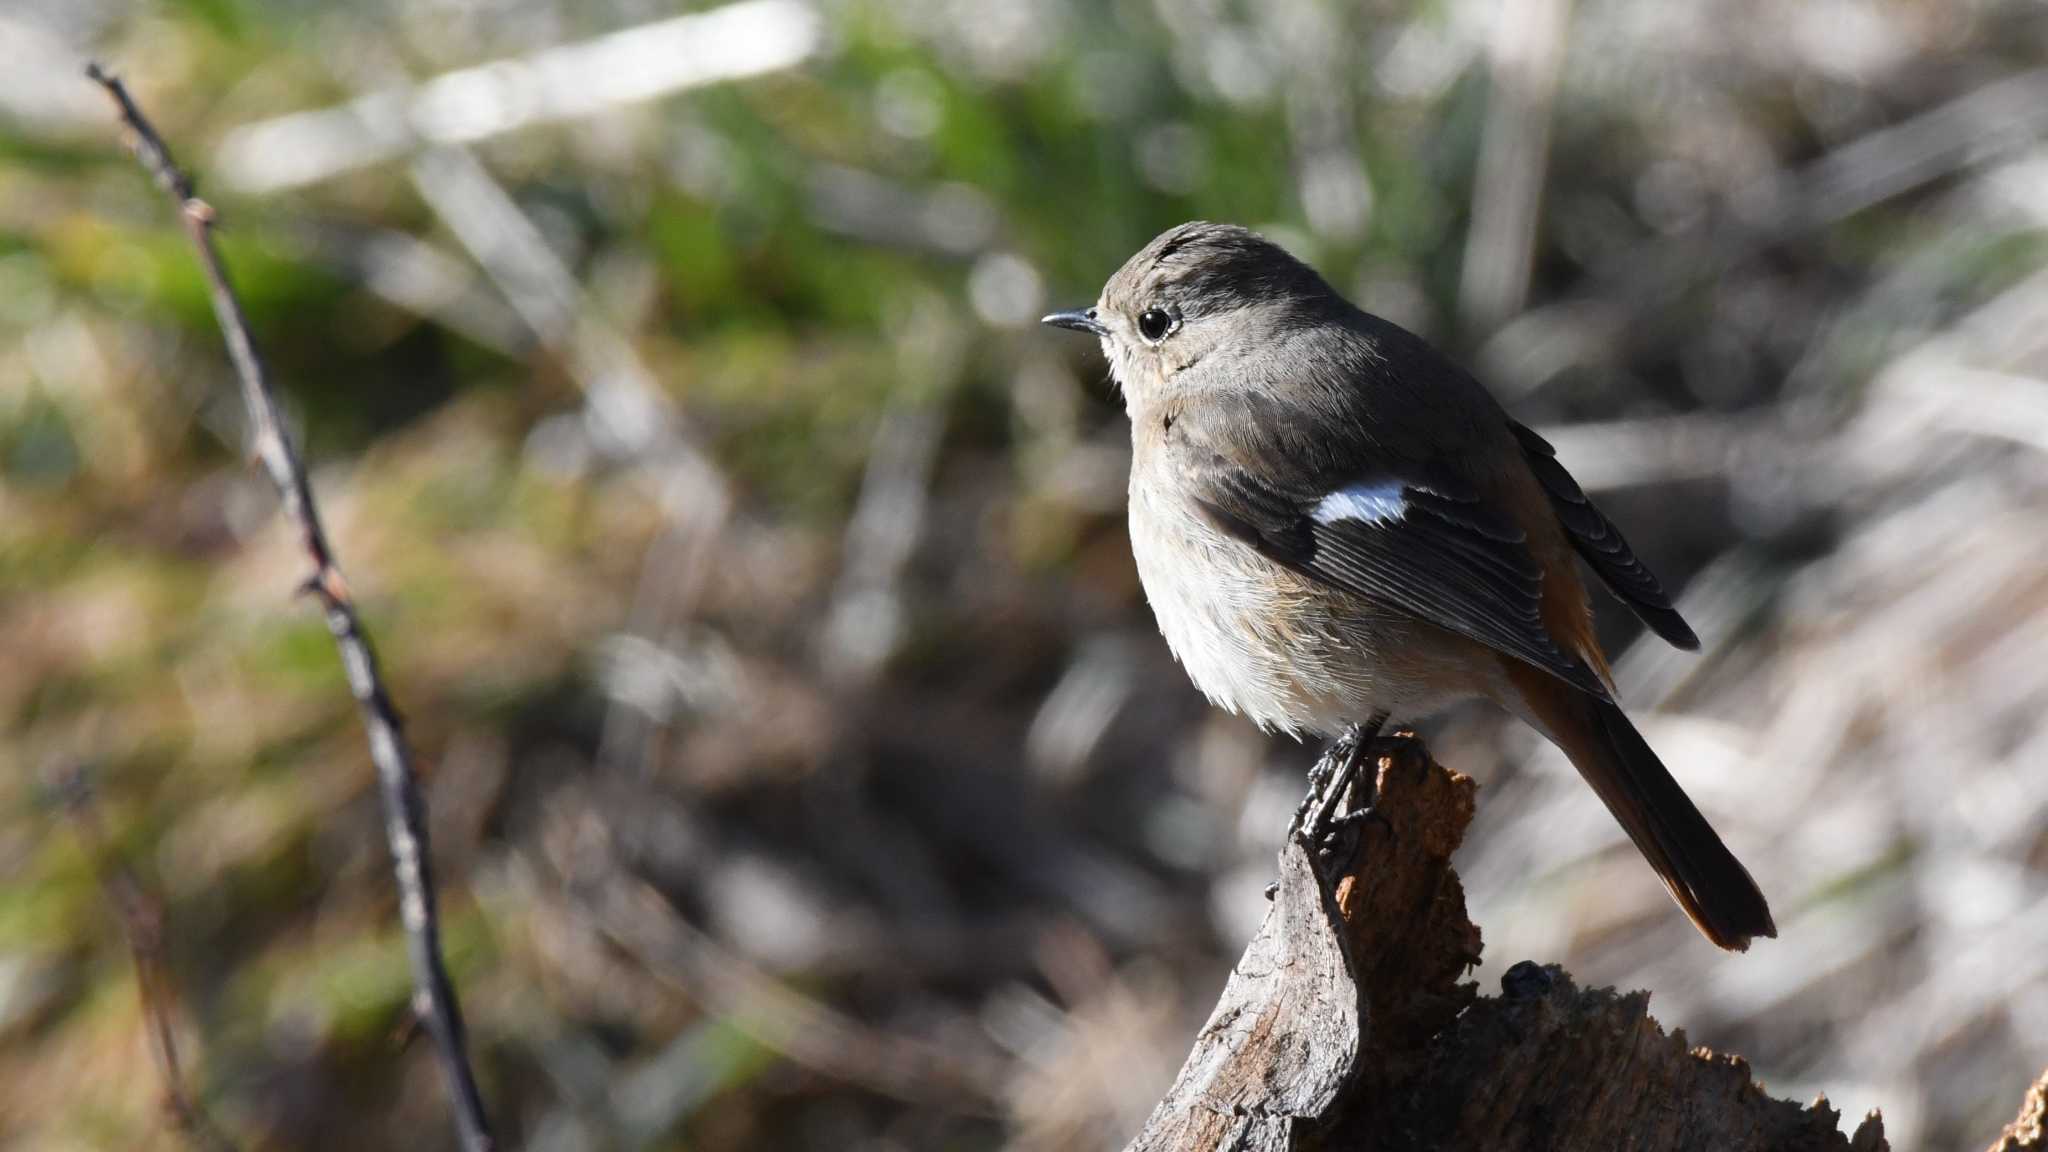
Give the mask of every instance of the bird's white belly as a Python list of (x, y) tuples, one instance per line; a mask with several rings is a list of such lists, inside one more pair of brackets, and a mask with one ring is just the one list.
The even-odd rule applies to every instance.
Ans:
[(1330, 734), (1381, 711), (1414, 718), (1466, 693), (1441, 689), (1459, 678), (1417, 656), (1435, 646), (1421, 643), (1416, 622), (1311, 584), (1211, 525), (1186, 499), (1133, 482), (1129, 525), (1138, 572), (1163, 635), (1197, 686), (1217, 705), (1246, 715), (1264, 728)]

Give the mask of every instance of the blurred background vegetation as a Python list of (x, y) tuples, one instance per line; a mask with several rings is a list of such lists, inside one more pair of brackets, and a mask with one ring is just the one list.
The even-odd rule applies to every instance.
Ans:
[[(1989, 1139), (2048, 1052), (2048, 17), (2036, 0), (1247, 1), (746, 0), (692, 14), (652, 0), (411, 0), (407, 2), (7, 0), (0, 27), (0, 1140), (29, 1149), (169, 1147), (127, 949), (94, 867), (118, 856), (162, 899), (164, 951), (192, 1093), (246, 1148), (452, 1147), (429, 1044), (407, 1041), (405, 962), (365, 744), (286, 525), (241, 452), (241, 412), (194, 262), (80, 68), (93, 55), (121, 71), (221, 213), (228, 254), (424, 764), (451, 952), (495, 1117), (510, 1145), (537, 1149), (1040, 1149), (1113, 1146), (1137, 1129), (1258, 918), (1280, 831), (1311, 753), (1207, 709), (1170, 661), (1138, 591), (1121, 520), (1128, 431), (1096, 352), (1033, 321), (1079, 302), (1155, 231), (1196, 216), (1260, 226), (1361, 302), (1449, 348), (1550, 439), (1667, 580), (1707, 642), (1702, 658), (1636, 645), (1625, 612), (1602, 615), (1638, 720), (1772, 895), (1783, 938), (1731, 958), (1698, 941), (1585, 788), (1529, 734), (1478, 711), (1430, 725), (1438, 758), (1482, 781), (1480, 820), (1461, 858), (1493, 979), (1518, 958), (1564, 961), (1584, 980), (1650, 988), (1661, 1020), (1750, 1059), (1774, 1092), (1884, 1109), (1895, 1148), (1965, 1148)], [(105, 843), (78, 834), (55, 794), (81, 780)]]

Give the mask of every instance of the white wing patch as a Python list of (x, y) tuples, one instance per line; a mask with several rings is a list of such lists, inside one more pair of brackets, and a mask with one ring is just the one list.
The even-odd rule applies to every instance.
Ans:
[(1327, 525), (1340, 521), (1357, 521), (1372, 524), (1386, 524), (1401, 519), (1408, 508), (1403, 495), (1403, 484), (1397, 481), (1382, 480), (1359, 483), (1330, 493), (1321, 499), (1311, 513), (1311, 518), (1319, 524)]

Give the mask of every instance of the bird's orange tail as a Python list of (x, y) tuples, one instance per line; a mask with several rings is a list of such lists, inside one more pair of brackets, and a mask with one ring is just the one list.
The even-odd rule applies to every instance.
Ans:
[(1742, 864), (1737, 860), (1617, 705), (1582, 693), (1547, 676), (1515, 674), (1525, 702), (1607, 806), (1699, 930), (1718, 947), (1734, 951), (1746, 950), (1753, 937), (1776, 937), (1776, 930), (1766, 899)]

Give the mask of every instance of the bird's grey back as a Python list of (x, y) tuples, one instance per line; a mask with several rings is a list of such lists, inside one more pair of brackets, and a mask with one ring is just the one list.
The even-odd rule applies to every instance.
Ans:
[(1236, 397), (1259, 426), (1244, 429), (1304, 452), (1355, 454), (1359, 448), (1412, 461), (1423, 447), (1457, 452), (1484, 444), (1506, 448), (1511, 440), (1509, 418), (1494, 398), (1472, 377), (1405, 328), (1350, 305), (1314, 270), (1265, 238), (1236, 225), (1194, 222), (1167, 231), (1125, 263), (1104, 288), (1103, 301), (1135, 310), (1156, 299), (1175, 302), (1191, 324), (1206, 322), (1215, 328), (1200, 359), (1177, 373), (1172, 390), (1193, 407), (1215, 397)]

